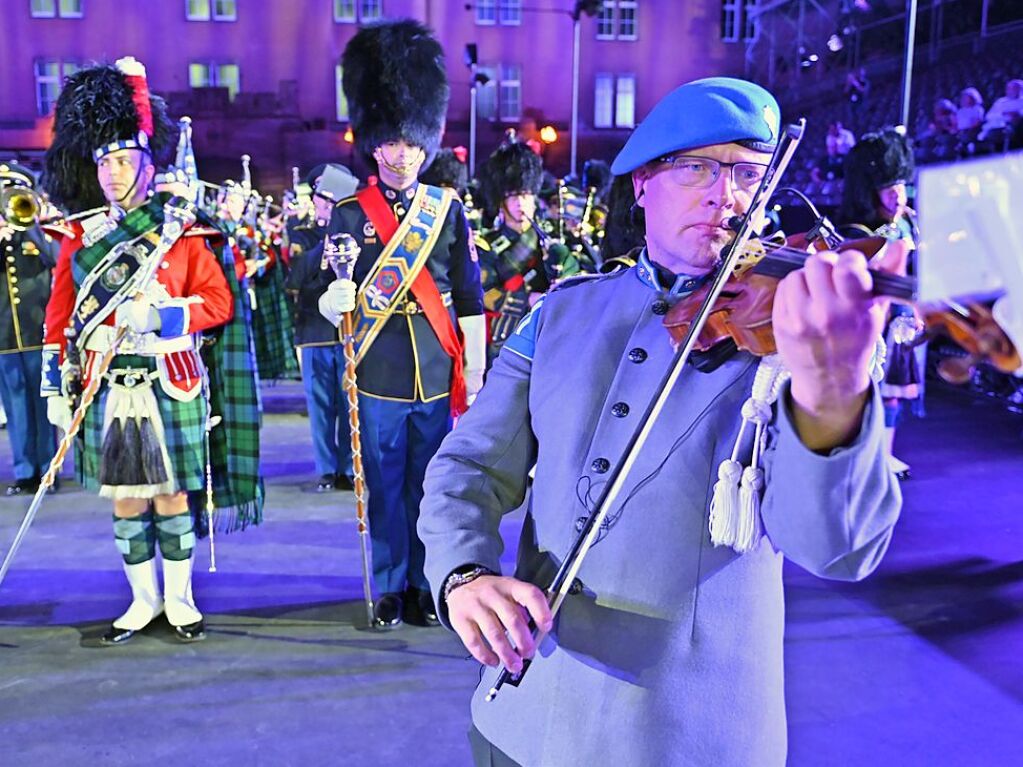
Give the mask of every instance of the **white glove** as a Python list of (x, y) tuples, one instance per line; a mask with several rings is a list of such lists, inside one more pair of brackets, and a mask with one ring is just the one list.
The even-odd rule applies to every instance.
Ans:
[(63, 396), (50, 396), (46, 398), (47, 412), (47, 420), (54, 426), (66, 433), (70, 425), (72, 418), (72, 414), (68, 398)]
[(464, 340), (464, 364), (463, 373), (467, 394), (467, 404), (471, 405), (483, 386), (486, 367), (486, 322), (484, 314), (457, 318)]
[(338, 326), (344, 313), (355, 310), (356, 305), (356, 297), (357, 287), (355, 281), (344, 279), (339, 279), (332, 282), (318, 300), (318, 308), (321, 314), (334, 326)]
[(115, 315), (115, 323), (118, 327), (124, 325), (136, 333), (144, 333), (158, 331), (161, 325), (158, 311), (145, 299), (139, 300), (128, 300), (123, 302), (117, 307)]

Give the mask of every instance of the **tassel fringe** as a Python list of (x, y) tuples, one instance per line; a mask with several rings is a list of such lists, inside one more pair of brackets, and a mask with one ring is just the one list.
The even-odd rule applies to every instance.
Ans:
[[(759, 466), (766, 443), (767, 426), (772, 418), (772, 406), (789, 374), (776, 354), (761, 359), (755, 376), (751, 394), (742, 407), (742, 422), (730, 458), (721, 463), (718, 470), (718, 479), (714, 486), (709, 516), (709, 530), (712, 543), (717, 546), (728, 546), (739, 553), (746, 553), (755, 549), (763, 535), (760, 513), (761, 499), (765, 481), (763, 469)], [(753, 448), (749, 466), (743, 467), (738, 458), (744, 438), (750, 425), (754, 427)]]

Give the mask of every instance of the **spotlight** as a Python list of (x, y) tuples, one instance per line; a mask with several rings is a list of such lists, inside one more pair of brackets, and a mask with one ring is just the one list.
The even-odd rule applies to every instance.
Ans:
[(836, 33), (831, 35), (827, 42), (827, 49), (833, 53), (836, 53), (842, 50), (844, 46), (844, 42), (840, 34)]
[(348, 127), (345, 131), (343, 135), (343, 139), (346, 143), (350, 144), (354, 143), (354, 134), (352, 128)]
[(556, 142), (558, 138), (558, 134), (555, 128), (551, 125), (547, 125), (540, 129), (540, 137), (544, 144), (552, 144)]

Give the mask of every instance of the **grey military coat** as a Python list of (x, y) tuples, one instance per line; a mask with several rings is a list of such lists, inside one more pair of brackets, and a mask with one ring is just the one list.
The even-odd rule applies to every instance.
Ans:
[[(619, 510), (582, 567), (583, 593), (567, 598), (554, 628), (519, 688), (505, 687), (494, 702), (482, 701), (497, 672), (488, 668), (472, 703), (473, 722), (486, 738), (524, 766), (695, 765), (768, 767), (786, 762), (786, 729), (783, 683), (783, 557), (822, 577), (856, 581), (871, 572), (884, 554), (901, 505), (900, 492), (884, 458), (882, 407), (876, 390), (868, 404), (860, 434), (853, 444), (822, 456), (806, 450), (795, 432), (781, 394), (765, 459), (767, 488), (762, 508), (765, 539), (745, 556), (710, 543), (707, 511), (719, 463), (728, 456), (739, 431), (741, 405), (749, 394), (758, 360), (741, 352), (711, 373), (686, 369), (627, 483)], [(447, 437), (429, 468), (418, 530), (426, 546), (426, 572), (436, 594), (450, 572), (471, 562), (500, 570), (500, 517), (524, 502), (531, 467), (536, 467), (514, 575), (544, 588), (577, 535), (577, 521), (586, 515), (668, 366), (673, 353), (661, 317), (651, 309), (661, 295), (639, 279), (636, 268), (555, 289), (524, 322), (496, 362), (478, 400)]]

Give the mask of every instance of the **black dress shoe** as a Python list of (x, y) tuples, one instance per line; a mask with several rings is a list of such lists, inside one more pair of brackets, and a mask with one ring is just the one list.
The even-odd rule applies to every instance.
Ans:
[(403, 615), (403, 604), (401, 595), (396, 593), (388, 593), (381, 596), (374, 606), (374, 626), (378, 629), (386, 630), (396, 628), (402, 623)]
[(33, 494), (37, 491), (41, 480), (37, 477), (32, 478), (22, 479), (17, 480), (12, 484), (7, 486), (5, 493), (10, 497), (22, 495)]
[(346, 475), (342, 473), (336, 475), (335, 487), (337, 490), (348, 491), (354, 490), (354, 485), (352, 480)]
[(101, 645), (113, 646), (127, 643), (137, 633), (136, 630), (121, 628), (111, 625), (110, 629), (100, 638)]
[(431, 627), (440, 625), (436, 612), (431, 592), (408, 586), (404, 594), (405, 622), (413, 625)]
[(180, 642), (187, 643), (202, 641), (206, 638), (204, 620), (201, 619), (194, 623), (183, 626), (173, 626), (175, 636)]
[(319, 478), (316, 490), (319, 493), (331, 492), (335, 490), (336, 479), (334, 474), (324, 474)]

